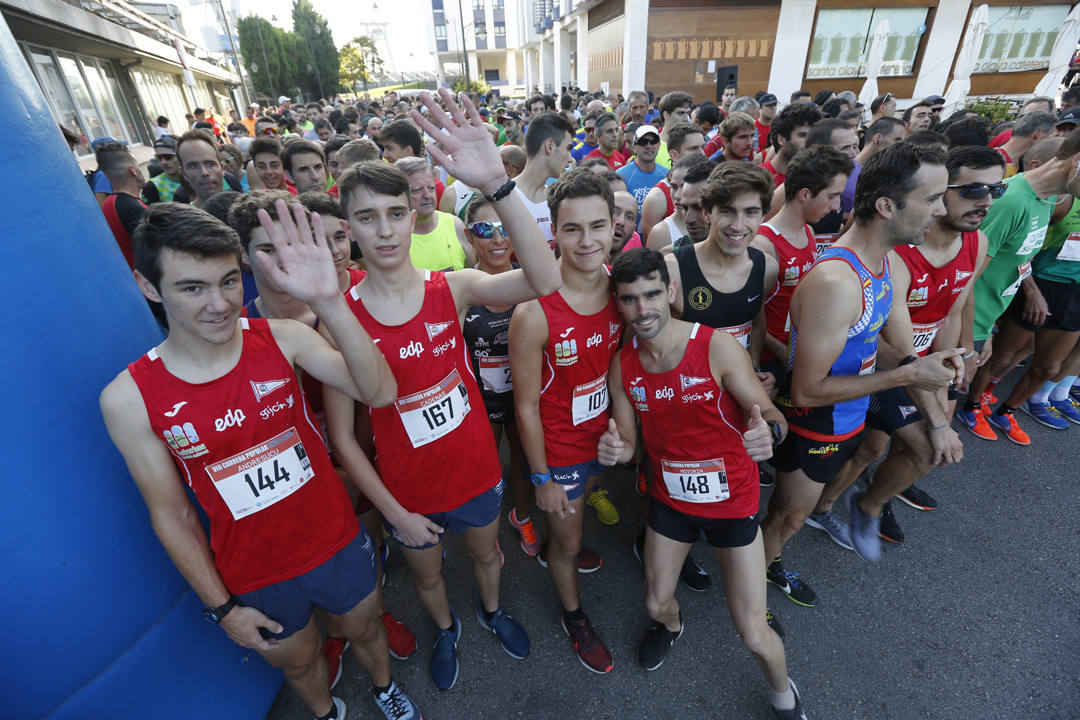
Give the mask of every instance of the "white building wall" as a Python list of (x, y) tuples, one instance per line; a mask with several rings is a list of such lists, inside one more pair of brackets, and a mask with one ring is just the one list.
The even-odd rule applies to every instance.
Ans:
[(954, 57), (962, 40), (971, 0), (940, 0), (913, 93), (913, 97), (920, 98), (935, 94), (944, 95)]
[(783, 0), (779, 15), (768, 88), (769, 92), (775, 94), (782, 104), (786, 104), (792, 93), (801, 88), (803, 74), (810, 45), (816, 7), (816, 0)]

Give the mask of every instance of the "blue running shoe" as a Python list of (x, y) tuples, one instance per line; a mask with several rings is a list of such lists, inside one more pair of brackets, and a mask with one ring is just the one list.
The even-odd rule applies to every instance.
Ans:
[(1079, 402), (1080, 402), (1080, 382), (1076, 382), (1070, 389), (1069, 394), (1070, 397)]
[(846, 499), (851, 528), (851, 537), (856, 553), (864, 559), (875, 563), (879, 561), (881, 557), (880, 516), (870, 516), (858, 507), (858, 502), (865, 493), (852, 491), (847, 494)]
[(986, 440), (996, 440), (997, 437), (993, 430), (987, 422), (986, 414), (980, 409), (968, 411), (958, 407), (955, 414), (969, 431), (976, 436)]
[(1058, 412), (1061, 417), (1075, 424), (1080, 424), (1080, 402), (1070, 397), (1068, 397), (1063, 400), (1058, 401), (1050, 400), (1051, 407)]
[(1021, 409), (1041, 424), (1052, 429), (1061, 430), (1068, 429), (1069, 425), (1068, 421), (1061, 417), (1057, 410), (1048, 403), (1034, 403), (1029, 400), (1021, 405)]
[(478, 601), (476, 616), (479, 623), (483, 628), (496, 635), (506, 653), (516, 659), (522, 659), (529, 654), (531, 647), (530, 641), (526, 632), (516, 620), (499, 608), (490, 622), (486, 619), (482, 603)]
[(444, 630), (439, 628), (433, 651), (430, 667), (433, 681), (436, 687), (441, 690), (447, 690), (452, 688), (456, 682), (459, 671), (459, 663), (457, 657), (457, 644), (461, 636), (462, 628), (460, 621), (451, 609), (451, 614), (453, 623), (450, 629)]

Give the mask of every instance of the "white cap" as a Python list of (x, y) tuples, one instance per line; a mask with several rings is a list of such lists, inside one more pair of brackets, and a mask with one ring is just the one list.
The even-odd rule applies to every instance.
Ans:
[(291, 102), (291, 98), (290, 98), (286, 96), (280, 96), (278, 99), (278, 104), (281, 104), (287, 102)]
[(655, 135), (659, 140), (660, 132), (651, 124), (643, 124), (636, 129), (634, 136), (635, 141), (649, 134)]

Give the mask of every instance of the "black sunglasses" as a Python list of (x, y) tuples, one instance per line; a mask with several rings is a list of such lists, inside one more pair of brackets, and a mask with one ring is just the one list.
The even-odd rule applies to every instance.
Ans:
[(659, 138), (654, 136), (645, 136), (635, 140), (635, 145), (658, 145), (660, 142)]
[(475, 236), (482, 239), (490, 239), (494, 237), (496, 229), (501, 235), (503, 232), (503, 226), (501, 222), (491, 222), (484, 221), (477, 222), (467, 226), (467, 229)]
[(956, 189), (961, 198), (975, 200), (982, 199), (989, 193), (992, 199), (998, 199), (1003, 196), (1007, 188), (1006, 184), (1002, 182), (994, 184), (976, 183), (971, 183), (963, 185), (946, 185), (950, 189)]

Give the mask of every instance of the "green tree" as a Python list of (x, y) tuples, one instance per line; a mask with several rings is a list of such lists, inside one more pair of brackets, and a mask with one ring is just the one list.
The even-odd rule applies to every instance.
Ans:
[(339, 53), (340, 63), (340, 82), (350, 92), (355, 91), (358, 83), (363, 83), (364, 90), (368, 90), (368, 83), (383, 71), (384, 62), (379, 55), (376, 45), (373, 39), (367, 36), (358, 36), (345, 45)]
[(294, 94), (296, 88), (299, 68), (297, 58), (305, 57), (296, 53), (294, 35), (276, 27), (266, 20), (256, 15), (238, 19), (237, 30), (243, 62), (256, 90), (276, 99), (280, 94)]
[(294, 44), (294, 49), (299, 67), (298, 84), (308, 96), (331, 98), (338, 91), (340, 62), (338, 51), (333, 41), (333, 37), (326, 20), (314, 8), (310, 0), (294, 0), (292, 9)]

